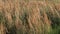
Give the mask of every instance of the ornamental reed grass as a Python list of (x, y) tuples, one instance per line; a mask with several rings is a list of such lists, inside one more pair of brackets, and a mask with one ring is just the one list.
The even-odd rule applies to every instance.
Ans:
[(0, 0), (0, 34), (47, 34), (52, 33), (51, 30), (52, 28), (53, 30), (54, 24), (57, 24), (57, 26), (60, 22), (60, 18), (59, 20), (60, 16), (60, 7), (59, 3), (58, 5), (52, 2), (44, 1), (30, 0), (25, 0), (27, 1), (23, 0)]

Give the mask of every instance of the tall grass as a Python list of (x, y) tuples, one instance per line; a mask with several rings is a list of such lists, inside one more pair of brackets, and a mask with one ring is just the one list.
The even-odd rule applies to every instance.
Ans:
[[(39, 1), (35, 0), (0, 0), (0, 34), (59, 34), (60, 30), (59, 28), (60, 24), (60, 6), (58, 3), (58, 5), (53, 2), (47, 1), (43, 1), (37, 0)], [(57, 31), (58, 31), (58, 32), (57, 33)]]

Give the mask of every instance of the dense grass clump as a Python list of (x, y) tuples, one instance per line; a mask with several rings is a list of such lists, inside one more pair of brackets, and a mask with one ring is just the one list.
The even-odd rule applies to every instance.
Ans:
[(52, 1), (48, 0), (43, 1), (45, 0), (0, 0), (0, 34), (60, 34), (60, 4), (59, 6), (60, 3), (58, 3), (56, 2), (55, 4), (55, 1), (50, 0)]

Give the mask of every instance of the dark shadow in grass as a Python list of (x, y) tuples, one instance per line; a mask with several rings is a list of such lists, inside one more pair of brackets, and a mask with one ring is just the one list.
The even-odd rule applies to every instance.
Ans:
[(13, 26), (9, 29), (8, 28), (8, 32), (5, 33), (7, 34), (16, 34), (16, 28), (17, 27)]

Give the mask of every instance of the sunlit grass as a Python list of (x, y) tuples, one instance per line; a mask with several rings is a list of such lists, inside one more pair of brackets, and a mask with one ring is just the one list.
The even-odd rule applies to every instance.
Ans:
[(0, 34), (60, 34), (59, 31), (60, 33), (60, 4), (59, 6), (60, 2), (59, 4), (58, 0), (7, 0), (9, 1), (5, 0), (5, 1), (0, 0)]

